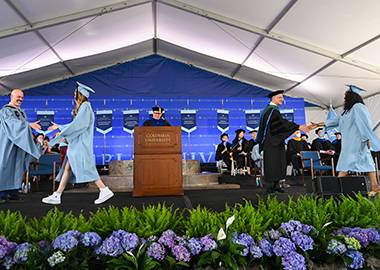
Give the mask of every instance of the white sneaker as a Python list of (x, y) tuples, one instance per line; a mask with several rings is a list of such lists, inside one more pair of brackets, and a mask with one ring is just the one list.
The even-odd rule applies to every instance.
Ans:
[(97, 200), (94, 201), (94, 204), (100, 204), (106, 201), (114, 196), (114, 194), (108, 187), (104, 187), (106, 188), (100, 190), (99, 196)]
[(54, 192), (53, 194), (49, 196), (42, 199), (42, 202), (48, 204), (57, 205), (61, 204), (61, 196), (57, 194)]

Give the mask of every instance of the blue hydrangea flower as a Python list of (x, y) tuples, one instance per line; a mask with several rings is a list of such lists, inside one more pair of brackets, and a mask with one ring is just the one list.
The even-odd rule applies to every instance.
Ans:
[(78, 237), (81, 235), (76, 233), (78, 231), (69, 231), (65, 233), (58, 236), (52, 243), (53, 250), (54, 249), (58, 249), (63, 251), (66, 252), (71, 250), (77, 246), (79, 242), (77, 238)]
[(290, 221), (282, 223), (280, 227), (283, 231), (289, 235), (293, 232), (296, 231), (302, 232), (303, 230), (303, 224), (301, 222), (293, 220), (290, 220)]
[(365, 261), (362, 253), (358, 251), (353, 250), (349, 250), (345, 255), (351, 259), (352, 261), (350, 264), (346, 265), (348, 268), (353, 269), (361, 269), (364, 265)]
[(281, 257), (294, 251), (296, 251), (296, 247), (294, 243), (289, 239), (284, 237), (280, 237), (279, 239), (274, 242), (273, 247), (273, 252), (276, 256), (280, 256)]
[(249, 250), (251, 245), (254, 244), (254, 240), (249, 234), (245, 233), (237, 234), (239, 233), (234, 233), (232, 236), (232, 242), (236, 244), (242, 245), (244, 248), (242, 252), (243, 257), (244, 256), (246, 256), (249, 254)]
[(347, 234), (348, 237), (352, 237), (359, 241), (362, 247), (366, 248), (369, 244), (369, 240), (366, 231), (359, 228), (355, 228), (355, 229), (351, 231), (351, 232)]
[(178, 262), (181, 261), (185, 262), (189, 262), (190, 260), (190, 253), (186, 247), (181, 245), (176, 245), (171, 249), (173, 254)]
[(202, 244), (200, 240), (196, 238), (192, 238), (188, 241), (187, 245), (192, 255), (198, 255), (202, 250)]
[(149, 247), (147, 250), (147, 255), (150, 257), (160, 261), (164, 260), (165, 256), (165, 249), (163, 245), (159, 243), (155, 242), (153, 242)]
[(285, 254), (281, 259), (281, 263), (284, 269), (285, 270), (306, 270), (306, 265), (305, 258), (300, 254), (296, 252), (292, 251), (292, 252)]
[(345, 253), (347, 250), (346, 246), (342, 243), (334, 239), (333, 239), (329, 241), (327, 249), (327, 253), (332, 254), (340, 255)]
[(313, 249), (314, 241), (312, 238), (297, 231), (296, 231), (292, 233), (291, 234), (291, 238), (294, 243), (300, 248), (304, 251), (311, 250)]
[(87, 232), (83, 234), (80, 239), (81, 244), (82, 244), (86, 247), (93, 247), (98, 246), (100, 245), (102, 240), (100, 236), (95, 232)]
[(302, 227), (302, 231), (304, 234), (308, 234), (312, 231), (316, 229), (313, 227), (313, 226), (305, 224), (303, 224)]
[(107, 256), (117, 257), (123, 253), (123, 247), (122, 247), (120, 239), (118, 237), (111, 235), (111, 236), (105, 239), (101, 245), (96, 251), (96, 253), (101, 254)]
[(217, 244), (215, 240), (213, 239), (211, 234), (207, 234), (209, 235), (204, 236), (200, 239), (202, 246), (202, 251), (209, 251), (213, 250), (217, 248)]
[(6, 270), (8, 270), (12, 269), (13, 265), (16, 264), (16, 263), (13, 257), (11, 256), (6, 256), (3, 261), (3, 266), (4, 266)]
[(273, 247), (271, 243), (265, 238), (264, 238), (259, 242), (259, 246), (263, 254), (269, 257), (271, 257), (273, 254)]
[(277, 240), (281, 237), (281, 233), (277, 230), (273, 230), (273, 229), (269, 231), (268, 231), (266, 235), (267, 235), (269, 239), (273, 240)]
[(259, 247), (255, 245), (251, 245), (249, 250), (250, 252), (250, 253), (254, 259), (259, 259), (263, 257), (263, 254), (260, 248), (261, 247)]
[(45, 240), (40, 240), (42, 241), (39, 241), (37, 245), (38, 245), (38, 246), (41, 250), (45, 250), (45, 249), (49, 248), (49, 242)]
[(17, 263), (22, 263), (27, 261), (28, 259), (28, 253), (32, 248), (33, 246), (29, 243), (23, 243), (19, 245), (18, 245), (14, 254), (14, 261)]
[(161, 236), (158, 241), (161, 244), (165, 246), (170, 248), (174, 247), (175, 243), (176, 235), (172, 230), (168, 230), (164, 232), (163, 232)]

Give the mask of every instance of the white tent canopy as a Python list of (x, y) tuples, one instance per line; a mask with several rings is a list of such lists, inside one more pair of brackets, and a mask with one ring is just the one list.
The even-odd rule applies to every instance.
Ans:
[(322, 106), (341, 106), (346, 84), (354, 84), (368, 90), (364, 96), (373, 96), (380, 92), (380, 0), (237, 0), (123, 0), (2, 0), (0, 4), (0, 94), (6, 94), (13, 87), (29, 88), (155, 53), (233, 78), (271, 89), (286, 89), (288, 95), (306, 99)]

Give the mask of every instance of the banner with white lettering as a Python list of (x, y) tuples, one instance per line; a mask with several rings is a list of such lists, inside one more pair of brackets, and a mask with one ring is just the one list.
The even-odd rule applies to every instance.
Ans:
[(125, 110), (127, 111), (123, 111), (123, 130), (128, 133), (132, 135), (134, 132), (134, 127), (138, 126), (139, 124), (139, 110)]
[(49, 130), (48, 132), (48, 127), (51, 126), (54, 121), (54, 111), (37, 111), (37, 121), (41, 121), (39, 123), (41, 127), (42, 132), (40, 133), (46, 134), (51, 132)]
[(246, 119), (246, 126), (248, 131), (251, 131), (257, 129), (259, 126), (260, 121), (261, 111), (257, 109), (250, 109), (252, 110), (247, 110), (245, 111)]
[(101, 132), (99, 133), (105, 134), (109, 133), (112, 129), (112, 110), (99, 110), (101, 111), (96, 111), (96, 131)]
[(223, 133), (227, 132), (229, 129), (229, 111), (227, 110), (222, 109), (218, 109), (217, 112), (217, 127), (220, 132)]
[(196, 122), (196, 110), (181, 110), (181, 129), (189, 134), (197, 129)]
[(294, 110), (292, 109), (283, 109), (285, 110), (280, 110), (280, 112), (283, 118), (288, 120), (289, 121), (294, 122)]

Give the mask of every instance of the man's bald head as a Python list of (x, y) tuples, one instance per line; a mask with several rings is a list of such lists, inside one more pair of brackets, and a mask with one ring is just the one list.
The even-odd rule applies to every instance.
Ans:
[(20, 107), (22, 103), (24, 98), (24, 94), (22, 90), (20, 89), (15, 89), (11, 91), (10, 98), (10, 104), (18, 108), (19, 107)]

